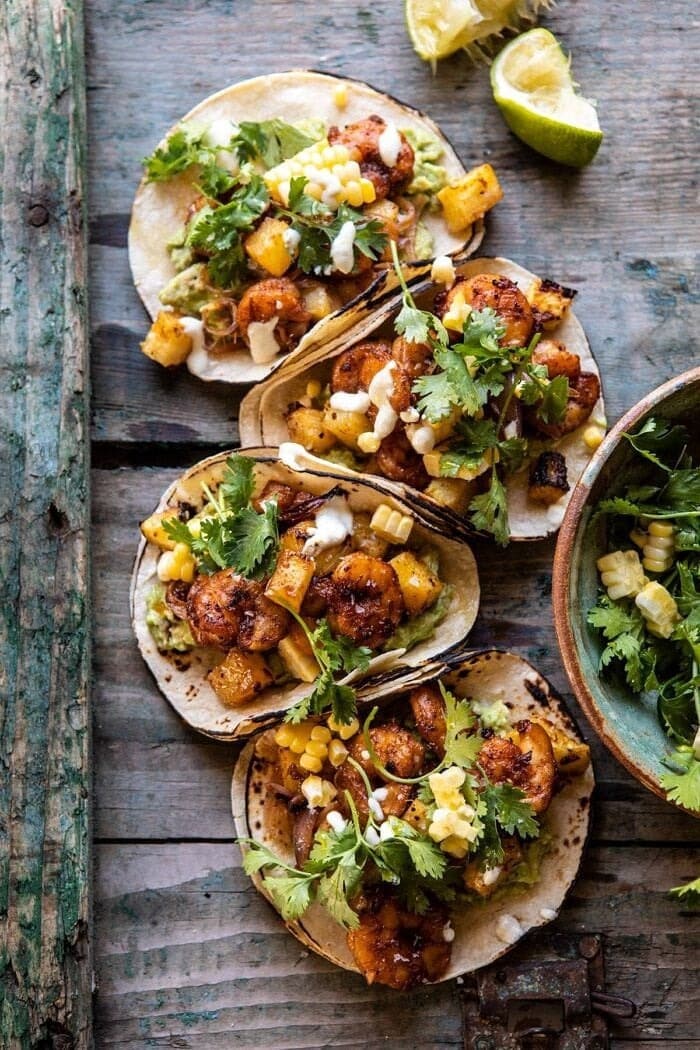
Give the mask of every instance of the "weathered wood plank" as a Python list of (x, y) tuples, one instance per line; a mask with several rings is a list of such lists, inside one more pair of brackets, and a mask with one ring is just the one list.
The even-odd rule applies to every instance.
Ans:
[[(138, 539), (137, 522), (151, 512), (161, 492), (178, 473), (171, 470), (114, 470), (94, 472), (95, 699), (97, 750), (97, 835), (104, 838), (231, 838), (227, 785), (238, 748), (209, 743), (184, 727), (161, 696), (138, 655), (127, 616), (129, 575)], [(476, 547), (483, 587), (481, 614), (470, 640), (474, 644), (513, 647), (528, 657), (564, 692), (567, 687), (556, 646), (550, 602), (552, 542), (512, 546), (505, 554), (484, 541)], [(698, 823), (645, 792), (588, 732), (600, 785), (595, 837), (612, 841), (697, 841)]]
[[(689, 366), (698, 343), (700, 292), (694, 279), (697, 245), (688, 241), (687, 217), (695, 205), (696, 134), (692, 121), (693, 85), (698, 86), (697, 71), (684, 67), (684, 88), (678, 89), (678, 46), (689, 12), (683, 0), (658, 5), (646, 0), (636, 8), (634, 35), (629, 33), (629, 6), (622, 0), (606, 3), (603, 29), (599, 6), (561, 2), (544, 20), (574, 52), (575, 70), (586, 90), (597, 97), (607, 137), (595, 164), (582, 173), (570, 173), (539, 158), (508, 133), (495, 110), (485, 69), (459, 56), (440, 64), (436, 77), (413, 53), (404, 28), (401, 6), (376, 12), (357, 2), (329, 5), (320, 31), (317, 8), (297, 5), (292, 18), (286, 0), (272, 0), (261, 7), (248, 0), (214, 0), (194, 7), (168, 0), (148, 4), (148, 18), (134, 19), (134, 5), (95, 0), (90, 12), (88, 69), (91, 92), (91, 225), (94, 259), (92, 288), (95, 372), (94, 435), (98, 441), (227, 441), (233, 432), (233, 408), (241, 391), (197, 382), (184, 372), (169, 377), (139, 354), (138, 346), (148, 322), (132, 286), (124, 247), (131, 199), (139, 176), (138, 159), (151, 150), (163, 130), (199, 99), (229, 80), (305, 65), (361, 77), (424, 109), (439, 121), (467, 164), (487, 157), (500, 173), (507, 196), (489, 218), (484, 253), (508, 255), (534, 270), (580, 288), (577, 309), (600, 361), (612, 421), (653, 385)], [(212, 39), (219, 53), (236, 57), (224, 68), (212, 59)], [(178, 67), (188, 69), (187, 77), (173, 75)]]
[(7, 0), (0, 12), (0, 123), (3, 127), (0, 286), (0, 330), (2, 449), (0, 458), (0, 657), (3, 702), (0, 711), (0, 1038), (3, 1047), (87, 1047), (90, 1043), (92, 968), (88, 933), (89, 843), (89, 722), (87, 700), (89, 665), (86, 530), (88, 467), (85, 373), (87, 331), (83, 177), (85, 124), (82, 7), (80, 0)]
[[(339, 972), (327, 962), (302, 950), (242, 873), (236, 847), (218, 844), (167, 845), (99, 846), (97, 886), (97, 932), (99, 949), (98, 1038), (102, 1046), (258, 1047), (263, 1048), (342, 1046), (441, 1047), (461, 1045), (457, 983), (400, 997), (379, 988), (368, 988), (360, 978)], [(693, 1042), (698, 1006), (697, 952), (700, 947), (700, 919), (693, 923), (659, 890), (660, 883), (693, 866), (689, 850), (625, 849), (625, 869), (621, 872), (617, 849), (591, 849), (582, 876), (554, 928), (605, 934), (609, 988), (638, 1002), (639, 1017), (634, 1026), (634, 1037), (664, 1047), (677, 1039)]]

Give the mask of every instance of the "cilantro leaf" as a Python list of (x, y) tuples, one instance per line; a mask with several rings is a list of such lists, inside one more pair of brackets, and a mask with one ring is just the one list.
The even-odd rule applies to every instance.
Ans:
[(545, 424), (557, 423), (563, 418), (566, 408), (569, 395), (569, 384), (566, 375), (555, 376), (548, 384), (542, 400), (537, 409), (537, 414)]
[(668, 892), (686, 905), (694, 909), (700, 908), (700, 877), (699, 877), (685, 884), (671, 888)]
[(446, 725), (444, 765), (457, 765), (463, 768), (468, 768), (474, 765), (482, 743), (480, 736), (473, 732), (477, 721), (468, 701), (458, 700), (440, 681), (439, 686), (445, 706), (445, 719)]
[(324, 876), (318, 883), (317, 896), (318, 901), (325, 906), (332, 918), (346, 928), (356, 928), (359, 924), (359, 917), (348, 904), (348, 899), (352, 899), (357, 890), (363, 874), (362, 868), (355, 863), (354, 855), (343, 857), (334, 871)]
[(199, 250), (208, 256), (208, 272), (213, 282), (221, 287), (235, 287), (245, 275), (247, 268), (246, 254), (243, 247), (242, 234), (250, 229), (269, 206), (269, 195), (264, 182), (259, 176), (253, 176), (249, 183), (240, 186), (234, 193), (228, 203), (214, 207), (206, 206), (194, 216), (188, 228), (185, 241), (186, 245)]
[(227, 510), (234, 512), (248, 506), (254, 491), (254, 467), (253, 460), (248, 457), (235, 453), (227, 458), (222, 479), (217, 491), (218, 498), (224, 501)]
[(687, 768), (682, 772), (669, 772), (662, 775), (660, 779), (661, 785), (666, 789), (668, 799), (686, 807), (686, 808), (700, 812), (700, 761), (690, 754)]
[(474, 420), (460, 419), (457, 425), (454, 437), (448, 450), (442, 454), (440, 461), (440, 469), (442, 476), (457, 477), (460, 469), (463, 465), (470, 469), (475, 469), (482, 461), (486, 450), (499, 446), (496, 424), (494, 420)]
[(635, 450), (641, 455), (662, 469), (667, 471), (672, 468), (661, 459), (662, 453), (674, 464), (688, 442), (688, 433), (685, 427), (671, 424), (661, 419), (653, 417), (646, 421), (636, 433), (624, 435)]
[(412, 864), (418, 874), (423, 877), (438, 880), (442, 879), (447, 865), (447, 858), (436, 843), (423, 835), (409, 823), (398, 818), (390, 817), (390, 826), (397, 839), (405, 846)]
[(308, 875), (301, 872), (280, 876), (266, 876), (262, 881), (263, 888), (269, 894), (282, 917), (287, 921), (294, 921), (301, 917), (308, 908), (312, 900), (312, 882)]
[(287, 711), (284, 720), (297, 723), (312, 715), (330, 709), (335, 720), (340, 724), (350, 724), (356, 713), (356, 694), (352, 686), (336, 683), (334, 675), (339, 672), (347, 673), (355, 669), (363, 671), (368, 668), (372, 653), (371, 648), (354, 646), (350, 640), (342, 636), (333, 637), (326, 619), (320, 619), (312, 632), (301, 617), (293, 613), (297, 621), (304, 631), (315, 658), (321, 670), (312, 692)]
[(262, 513), (257, 513), (253, 508), (245, 507), (238, 511), (231, 519), (225, 531), (224, 544), (224, 557), (228, 567), (232, 567), (248, 578), (260, 577), (271, 571), (277, 556), (279, 544), (278, 509), (275, 499), (266, 502)]
[(248, 875), (252, 875), (262, 868), (267, 866), (280, 867), (285, 867), (274, 853), (261, 843), (251, 839), (241, 840), (238, 842), (245, 842), (248, 847), (243, 853), (243, 870)]
[(203, 131), (183, 122), (169, 135), (164, 145), (159, 147), (150, 155), (143, 159), (142, 163), (146, 170), (147, 182), (165, 181), (207, 159), (209, 154), (203, 142), (204, 135)]
[(163, 528), (168, 537), (176, 543), (183, 543), (189, 547), (191, 547), (193, 537), (186, 523), (176, 518), (167, 518), (162, 521)]
[(488, 491), (474, 497), (470, 504), (470, 512), (471, 522), (476, 530), (493, 534), (497, 542), (503, 546), (508, 545), (509, 535), (507, 496), (503, 483), (494, 468), (492, 472), (490, 487)]
[(318, 139), (279, 118), (258, 122), (241, 122), (237, 133), (232, 140), (232, 146), (241, 162), (245, 162), (260, 158), (268, 169), (275, 166), (313, 144)]
[(635, 692), (640, 692), (644, 685), (644, 673), (643, 650), (645, 639), (644, 620), (639, 609), (633, 605), (627, 606), (611, 600), (606, 594), (601, 594), (597, 603), (588, 613), (588, 622), (603, 633), (604, 637), (609, 640), (600, 657), (600, 668), (606, 667), (614, 660), (618, 660), (622, 666), (627, 682)]
[(524, 800), (525, 796), (523, 791), (507, 783), (495, 784), (486, 789), (491, 792), (495, 802), (495, 811), (496, 819), (501, 828), (509, 835), (517, 834), (522, 838), (530, 838), (537, 837), (540, 831), (532, 806)]
[(499, 340), (505, 333), (506, 327), (502, 320), (492, 308), (486, 308), (481, 310), (472, 310), (468, 317), (463, 330), (465, 348), (472, 349), (480, 347), (492, 354), (502, 358), (503, 352), (499, 345)]

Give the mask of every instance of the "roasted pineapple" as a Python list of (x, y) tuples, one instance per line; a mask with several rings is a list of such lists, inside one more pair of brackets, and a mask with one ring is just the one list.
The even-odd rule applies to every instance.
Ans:
[(531, 286), (527, 293), (527, 298), (541, 327), (547, 330), (554, 328), (558, 325), (567, 313), (576, 294), (575, 290), (560, 285), (553, 281), (545, 279), (537, 279)]
[(237, 649), (232, 649), (227, 654), (223, 662), (210, 672), (208, 678), (213, 690), (223, 703), (232, 706), (241, 705), (253, 699), (273, 682), (273, 677), (262, 655), (256, 652), (243, 652)]
[(324, 413), (319, 409), (302, 406), (291, 412), (287, 418), (287, 424), (290, 440), (298, 443), (311, 452), (322, 454), (334, 447), (337, 441), (336, 436), (327, 429), (324, 423)]
[(425, 491), (426, 495), (442, 505), (460, 513), (466, 512), (475, 489), (469, 482), (459, 478), (439, 477), (431, 480)]
[(289, 268), (293, 261), (293, 256), (285, 242), (285, 235), (290, 228), (283, 220), (267, 216), (260, 224), (245, 240), (244, 244), (246, 252), (259, 267), (276, 277), (282, 276)]
[(549, 735), (558, 771), (563, 775), (570, 776), (576, 776), (584, 772), (590, 763), (590, 749), (586, 744), (570, 737), (562, 730), (543, 717), (530, 719), (541, 725)]
[(162, 550), (174, 550), (176, 544), (175, 540), (168, 536), (162, 524), (168, 520), (177, 520), (179, 513), (175, 510), (168, 510), (161, 512), (156, 512), (146, 519), (140, 524), (140, 529), (143, 535), (148, 542), (153, 544)]
[(494, 170), (490, 164), (483, 164), (466, 173), (458, 182), (439, 191), (437, 196), (441, 203), (449, 232), (455, 234), (462, 232), (483, 216), (502, 199), (503, 193)]
[(165, 367), (171, 367), (183, 364), (192, 349), (192, 337), (186, 331), (178, 314), (168, 311), (160, 311), (141, 345), (142, 352), (150, 358)]
[(354, 450), (358, 450), (358, 439), (361, 434), (372, 430), (368, 417), (363, 413), (333, 409), (327, 404), (323, 416), (323, 424), (325, 429), (331, 432), (341, 443)]
[(335, 310), (339, 309), (342, 304), (340, 297), (330, 289), (319, 283), (309, 281), (301, 291), (304, 307), (311, 315), (314, 320), (320, 320)]
[(434, 604), (442, 591), (443, 584), (430, 568), (411, 551), (403, 551), (390, 560), (389, 564), (393, 567), (397, 575), (407, 612), (412, 616), (418, 615)]
[(306, 635), (298, 623), (293, 622), (288, 634), (281, 640), (278, 646), (278, 651), (288, 673), (293, 677), (307, 683), (314, 682), (320, 673), (320, 669), (314, 656)]
[[(475, 467), (461, 466), (455, 476), (464, 481), (472, 481), (492, 467), (494, 456), (497, 463), (499, 459), (498, 450), (488, 449)], [(423, 463), (428, 474), (434, 478), (442, 478), (441, 467), (442, 453), (438, 448), (423, 456)]]
[(281, 550), (278, 559), (276, 567), (265, 589), (265, 596), (272, 601), (286, 608), (291, 608), (298, 613), (315, 571), (315, 562), (312, 558), (290, 550)]

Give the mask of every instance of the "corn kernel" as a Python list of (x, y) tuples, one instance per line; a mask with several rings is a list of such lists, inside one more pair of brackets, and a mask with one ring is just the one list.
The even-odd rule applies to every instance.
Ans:
[(346, 107), (348, 99), (348, 92), (346, 84), (339, 84), (334, 88), (333, 95), (333, 100), (336, 107), (343, 110)]
[(306, 396), (312, 399), (312, 400), (316, 398), (321, 394), (322, 386), (318, 380), (312, 380), (307, 383), (306, 390)]
[(370, 179), (361, 178), (360, 183), (362, 194), (363, 203), (367, 204), (375, 202), (376, 197), (376, 191), (374, 185)]
[(322, 768), (322, 761), (318, 758), (305, 752), (302, 753), (298, 763), (301, 768), (308, 772), (315, 773), (319, 773)]
[(321, 759), (325, 759), (327, 757), (328, 749), (327, 744), (321, 741), (311, 739), (306, 743), (305, 754)]
[(178, 580), (191, 583), (194, 578), (196, 564), (188, 546), (183, 543), (177, 543), (172, 551), (165, 551), (159, 559), (157, 567), (158, 578), (163, 582)]
[(648, 527), (648, 531), (650, 535), (662, 538), (670, 538), (674, 536), (674, 526), (668, 523), (661, 521), (651, 521)]
[(367, 431), (359, 435), (357, 439), (357, 445), (360, 451), (366, 454), (373, 454), (377, 452), (380, 446), (381, 442), (380, 438), (371, 431)]
[(334, 785), (330, 782), (312, 774), (306, 778), (301, 785), (301, 792), (306, 799), (309, 806), (313, 808), (319, 808), (327, 806), (334, 800), (337, 795), (337, 791)]
[(370, 528), (377, 534), (391, 543), (405, 543), (409, 538), (413, 525), (413, 518), (409, 515), (405, 515), (385, 504), (380, 504), (375, 511), (370, 523)]
[(360, 726), (357, 718), (353, 718), (351, 722), (347, 724), (338, 723), (331, 715), (327, 720), (327, 724), (330, 730), (335, 733), (344, 741), (349, 739), (359, 731)]
[(586, 446), (592, 451), (597, 449), (602, 443), (605, 437), (605, 431), (596, 426), (588, 426), (584, 432), (583, 439)]
[(340, 739), (332, 739), (328, 746), (328, 758), (331, 764), (337, 768), (344, 762), (349, 752)]
[(331, 731), (326, 726), (320, 725), (315, 725), (311, 732), (311, 740), (327, 743), (331, 740)]
[(359, 182), (354, 180), (346, 184), (345, 190), (346, 200), (349, 205), (356, 208), (362, 207), (363, 201), (363, 192)]
[(293, 727), (293, 736), (288, 746), (293, 753), (301, 755), (305, 750), (307, 743), (310, 738), (311, 726), (309, 723), (301, 723)]
[(661, 573), (666, 572), (672, 565), (674, 561), (670, 558), (658, 559), (646, 556), (642, 560), (642, 565), (648, 572)]
[(274, 739), (276, 744), (280, 747), (284, 748), (288, 748), (294, 738), (294, 730), (293, 726), (287, 723), (284, 723), (276, 730)]
[(669, 638), (675, 625), (681, 618), (675, 600), (665, 587), (656, 581), (651, 581), (636, 595), (635, 603), (642, 613), (650, 632), (662, 638)]
[(601, 580), (612, 600), (637, 595), (644, 588), (645, 581), (642, 564), (636, 551), (618, 551), (610, 553), (598, 559), (596, 564), (601, 576)]
[(648, 537), (647, 533), (638, 529), (633, 529), (629, 535), (630, 540), (642, 550), (646, 544)]

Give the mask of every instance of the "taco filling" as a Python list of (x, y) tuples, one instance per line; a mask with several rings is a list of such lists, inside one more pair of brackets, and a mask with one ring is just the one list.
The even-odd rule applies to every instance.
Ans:
[[(278, 358), (294, 349), (314, 325), (360, 295), (373, 281), (377, 264), (390, 262), (389, 241), (395, 242), (403, 261), (427, 259), (436, 253), (427, 217), (441, 215), (450, 234), (465, 233), (502, 195), (494, 172), (487, 164), (455, 180), (453, 160), (449, 172), (443, 165), (446, 144), (427, 128), (397, 124), (369, 110), (360, 118), (344, 124), (323, 119), (288, 122), (278, 117), (257, 121), (218, 117), (209, 123), (182, 122), (144, 162), (145, 175), (140, 196), (155, 182), (173, 187), (166, 238), (169, 260), (152, 257), (141, 243), (164, 225), (163, 199), (151, 193), (148, 206), (137, 196), (131, 244), (136, 283), (152, 284), (154, 267), (166, 278), (156, 292), (160, 307), (142, 347), (145, 354), (166, 367), (183, 363), (206, 378), (208, 358), (223, 360), (242, 351), (254, 365), (271, 367)], [(152, 291), (144, 298), (153, 317)], [(235, 115), (234, 87), (229, 111)], [(149, 207), (158, 222), (149, 224)]]
[[(439, 536), (433, 545), (411, 516), (378, 499), (365, 511), (347, 491), (324, 478), (320, 493), (257, 474), (254, 460), (243, 455), (230, 455), (217, 479), (200, 480), (199, 504), (184, 499), (157, 512), (141, 524), (142, 534), (158, 555), (153, 574), (140, 585), (149, 587), (143, 608), (151, 642), (161, 655), (171, 653), (177, 665), (189, 651), (208, 652), (206, 679), (223, 707), (241, 707), (257, 700), (264, 692), (307, 683), (286, 716), (294, 721), (329, 708), (339, 722), (349, 723), (355, 712), (355, 689), (341, 677), (371, 671), (371, 660), (383, 653), (402, 653), (435, 636), (437, 628), (454, 609), (455, 591), (446, 578)], [(470, 583), (464, 572), (459, 579), (467, 589)], [(166, 680), (172, 689), (172, 668)]]
[[(479, 908), (529, 892), (539, 880), (540, 866), (561, 830), (548, 816), (554, 799), (588, 769), (589, 749), (543, 709), (522, 720), (502, 698), (461, 699), (452, 691), (453, 679), (446, 675), (416, 687), (359, 723), (339, 727), (333, 720), (311, 720), (266, 731), (255, 743), (248, 774), (248, 828), (259, 830), (243, 840), (244, 866), (287, 921), (304, 924), (306, 912), (322, 906), (330, 919), (345, 929), (352, 963), (368, 980), (401, 990), (445, 977), (455, 945), (463, 952), (472, 930), (478, 939)], [(502, 909), (492, 918), (501, 951), (524, 932), (517, 917)], [(318, 921), (306, 931), (313, 947), (339, 942), (340, 931), (319, 933)]]
[[(404, 281), (402, 307), (382, 338), (356, 343), (335, 357), (330, 367), (317, 366), (304, 396), (286, 404), (287, 438), (318, 456), (407, 485), (463, 516), (478, 530), (493, 534), (498, 542), (507, 543), (512, 531), (508, 510), (507, 480), (517, 474), (525, 477), (526, 507), (558, 525), (563, 514), (564, 500), (578, 476), (569, 477), (566, 452), (574, 434), (576, 459), (586, 458), (602, 439), (599, 375), (585, 366), (578, 351), (582, 333), (576, 328), (574, 345), (567, 345), (562, 329), (575, 291), (548, 280), (535, 279), (523, 289), (506, 273), (473, 271), (480, 261), (468, 265), (468, 273), (456, 274), (452, 260), (443, 257), (433, 265), (433, 288), (416, 302)], [(597, 426), (585, 427), (597, 407)]]

